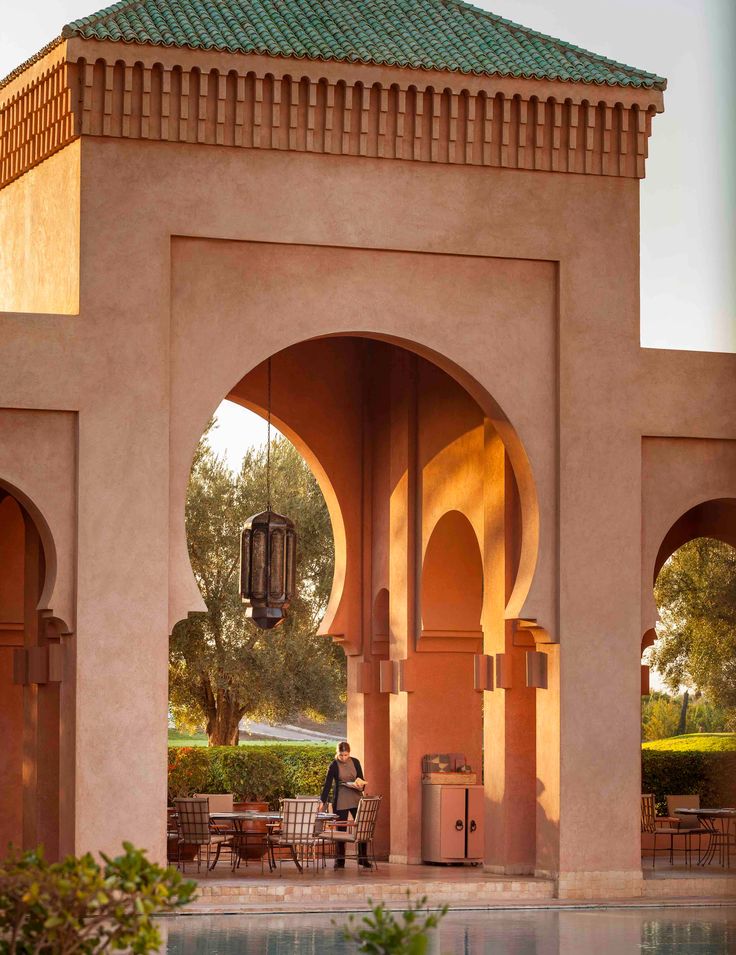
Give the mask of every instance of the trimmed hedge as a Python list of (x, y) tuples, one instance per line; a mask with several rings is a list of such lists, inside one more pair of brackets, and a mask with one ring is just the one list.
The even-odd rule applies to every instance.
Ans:
[(329, 765), (334, 756), (334, 747), (330, 745), (279, 744), (254, 747), (169, 747), (168, 774), (168, 793), (170, 801), (177, 796), (189, 796), (199, 792), (219, 793), (232, 792), (237, 801), (266, 801), (276, 809), (280, 797), (292, 797), (298, 795), (319, 795)]
[(662, 814), (666, 814), (666, 796), (699, 794), (702, 807), (736, 807), (736, 752), (680, 751), (669, 752), (646, 749), (642, 751), (642, 792), (655, 794), (658, 810)]
[[(264, 801), (276, 808), (280, 797), (319, 794), (330, 762), (335, 754), (332, 745), (279, 744), (254, 747), (169, 747), (168, 800), (201, 792), (233, 792), (237, 800)], [(642, 753), (642, 792), (654, 792), (660, 814), (666, 814), (666, 794), (700, 794), (701, 806), (736, 806), (736, 752), (670, 752), (645, 749)]]

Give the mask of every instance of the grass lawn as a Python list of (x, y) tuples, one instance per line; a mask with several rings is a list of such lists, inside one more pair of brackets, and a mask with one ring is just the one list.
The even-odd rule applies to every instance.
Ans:
[(207, 746), (208, 742), (206, 734), (197, 734), (191, 735), (179, 733), (177, 730), (169, 729), (168, 734), (168, 745), (175, 747)]
[[(326, 746), (331, 747), (333, 743), (320, 741), (303, 741), (264, 739), (248, 739), (241, 736), (239, 746), (311, 746)], [(168, 747), (205, 747), (209, 744), (206, 734), (198, 734), (190, 735), (184, 734), (169, 728), (168, 735)]]
[(667, 752), (688, 751), (706, 752), (723, 751), (736, 751), (736, 733), (697, 733), (673, 737), (642, 743), (642, 749)]

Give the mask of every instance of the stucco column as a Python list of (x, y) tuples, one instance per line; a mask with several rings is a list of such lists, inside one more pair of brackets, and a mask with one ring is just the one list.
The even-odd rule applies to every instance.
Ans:
[(514, 874), (532, 873), (534, 869), (535, 841), (535, 761), (534, 692), (525, 686), (525, 646), (517, 646), (512, 624), (504, 619), (505, 605), (515, 572), (516, 547), (520, 533), (514, 479), (503, 444), (488, 421), (485, 430), (485, 479), (484, 483), (485, 547), (484, 563), (485, 593), (483, 613), (484, 653), (493, 657), (496, 666), (494, 691), (484, 693), (484, 777), (486, 800), (486, 866), (490, 871)]
[(165, 834), (168, 661), (168, 447), (167, 417), (161, 413), (161, 401), (147, 391), (120, 402), (121, 384), (110, 388), (109, 401), (103, 393), (96, 406), (79, 415), (79, 540), (76, 653), (76, 794), (75, 851), (120, 853), (124, 839), (148, 850), (151, 859), (161, 862), (166, 858)]
[[(414, 358), (407, 353), (397, 351), (392, 354), (390, 373), (391, 391), (390, 432), (389, 565), (390, 608), (389, 613), (390, 659), (404, 662), (411, 653), (415, 628), (415, 549), (416, 533), (415, 450), (416, 418)], [(418, 791), (420, 767), (412, 767), (412, 743), (410, 721), (410, 701), (408, 692), (398, 692), (390, 695), (391, 838), (390, 861), (406, 863), (419, 861), (419, 818)]]

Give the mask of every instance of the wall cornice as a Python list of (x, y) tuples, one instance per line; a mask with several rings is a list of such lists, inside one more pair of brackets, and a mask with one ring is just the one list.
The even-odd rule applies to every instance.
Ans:
[(643, 178), (653, 115), (662, 109), (662, 92), (653, 90), (481, 76), (386, 67), (90, 41), (74, 39), (56, 47), (0, 92), (0, 188), (79, 136), (89, 136), (283, 150), (377, 158), (637, 178)]

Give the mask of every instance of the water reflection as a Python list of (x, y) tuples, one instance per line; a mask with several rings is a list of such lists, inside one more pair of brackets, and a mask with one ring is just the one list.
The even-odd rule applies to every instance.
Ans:
[[(578, 910), (450, 912), (429, 945), (431, 955), (631, 955), (733, 955), (736, 951), (736, 905), (723, 907)], [(343, 940), (341, 929), (331, 924), (330, 915), (220, 915), (216, 916), (180, 916), (162, 920), (167, 955), (350, 955), (356, 949)], [(340, 925), (347, 918), (339, 915)]]

